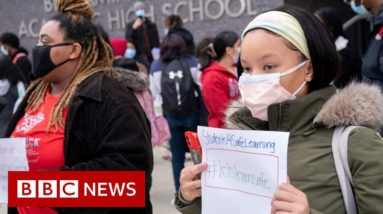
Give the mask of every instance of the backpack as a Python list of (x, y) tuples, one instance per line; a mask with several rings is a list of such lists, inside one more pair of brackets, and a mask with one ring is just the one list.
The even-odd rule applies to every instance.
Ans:
[(13, 59), (12, 61), (14, 65), (15, 64), (16, 64), (19, 59), (23, 57), (27, 57), (28, 56), (24, 53), (18, 53)]
[(183, 59), (177, 58), (167, 64), (161, 75), (161, 94), (163, 101), (162, 107), (164, 112), (173, 115), (180, 115), (191, 112), (197, 109), (198, 103), (198, 96), (196, 84), (195, 84), (189, 67)]
[(336, 128), (333, 135), (332, 142), (332, 150), (337, 174), (341, 189), (346, 210), (347, 214), (354, 214), (358, 213), (357, 210), (352, 186), (353, 184), (352, 177), (349, 166), (348, 161), (348, 139), (350, 132), (360, 126), (353, 126), (345, 127), (341, 126)]
[(153, 105), (152, 97), (149, 91), (146, 91), (142, 92), (135, 92), (135, 94), (149, 121), (151, 126), (151, 134), (152, 134), (151, 138), (152, 146), (157, 146), (162, 144), (169, 140), (170, 140), (171, 136), (170, 131), (168, 124), (166, 120), (163, 116), (156, 115)]

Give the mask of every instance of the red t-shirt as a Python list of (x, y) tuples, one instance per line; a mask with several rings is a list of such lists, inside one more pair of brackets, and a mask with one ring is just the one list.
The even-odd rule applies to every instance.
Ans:
[[(27, 155), (30, 171), (54, 171), (60, 169), (64, 164), (64, 129), (59, 126), (56, 132), (54, 126), (51, 126), (47, 133), (47, 127), (49, 122), (50, 114), (53, 108), (61, 96), (52, 96), (48, 91), (43, 102), (37, 111), (33, 112), (33, 113), (28, 109), (22, 118), (21, 118), (13, 132), (11, 137), (28, 138), (27, 145)], [(48, 208), (26, 207), (18, 207), (19, 214), (51, 214), (56, 212)], [(67, 109), (64, 109), (63, 116), (64, 122), (67, 115)]]

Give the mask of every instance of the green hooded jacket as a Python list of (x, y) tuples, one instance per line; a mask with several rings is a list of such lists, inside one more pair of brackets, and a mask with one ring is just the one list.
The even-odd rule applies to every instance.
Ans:
[[(348, 150), (348, 160), (353, 180), (355, 197), (358, 213), (383, 213), (383, 140), (378, 133), (383, 123), (383, 95), (378, 87), (365, 84), (352, 84), (338, 92), (332, 87), (324, 88), (298, 98), (269, 106), (268, 111), (269, 122), (261, 121), (252, 117), (251, 112), (246, 108), (238, 108), (238, 104), (233, 104), (231, 109), (228, 109), (227, 128), (231, 129), (254, 130), (266, 130), (290, 132), (288, 151), (288, 175), (292, 184), (307, 195), (312, 214), (319, 213), (346, 213), (332, 153), (332, 138), (335, 127), (355, 125), (364, 127), (354, 129), (349, 135)], [(185, 214), (196, 214), (201, 213), (201, 199), (199, 198), (191, 202), (184, 201), (180, 193), (176, 205), (178, 210)]]

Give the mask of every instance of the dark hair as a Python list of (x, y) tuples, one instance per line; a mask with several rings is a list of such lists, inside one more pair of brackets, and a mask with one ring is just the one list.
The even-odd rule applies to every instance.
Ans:
[(345, 36), (345, 34), (343, 28), (343, 21), (340, 13), (337, 9), (330, 7), (325, 7), (316, 11), (315, 14), (320, 17), (320, 18), (327, 27), (331, 32), (334, 40), (340, 36)]
[(232, 31), (224, 31), (220, 33), (215, 37), (213, 42), (208, 44), (205, 48), (200, 47), (203, 51), (199, 54), (199, 58), (201, 63), (201, 71), (205, 68), (210, 64), (212, 60), (220, 60), (226, 53), (226, 48), (229, 47), (233, 47), (238, 40), (240, 39), (238, 34)]
[[(59, 28), (64, 34), (64, 39), (68, 42), (76, 42), (80, 44), (82, 49), (79, 58), (79, 63), (74, 72), (74, 76), (72, 77), (67, 85), (63, 94), (55, 105), (51, 113), (48, 125), (47, 130), (53, 125), (57, 131), (58, 126), (64, 127), (65, 122), (62, 118), (63, 109), (68, 106), (75, 94), (79, 85), (89, 77), (97, 73), (112, 73), (112, 67), (113, 55), (111, 46), (104, 40), (99, 29), (92, 23), (93, 9), (89, 1), (85, 0), (56, 0), (57, 14), (50, 19), (51, 20), (59, 22)], [(37, 110), (42, 103), (49, 86), (49, 82), (39, 79), (34, 81), (29, 89), (31, 91), (31, 95), (28, 100), (28, 104), (27, 108), (33, 112)]]
[(15, 85), (20, 81), (25, 83), (26, 82), (22, 73), (21, 70), (8, 59), (6, 58), (0, 58), (0, 79), (6, 79), (12, 84), (10, 85)]
[(334, 44), (330, 39), (326, 30), (321, 22), (311, 13), (299, 8), (288, 6), (283, 6), (276, 9), (276, 11), (279, 11), (287, 13), (295, 17), (300, 24), (305, 34), (313, 68), (313, 80), (308, 83), (310, 93), (311, 92), (323, 88), (328, 87), (330, 83), (334, 80), (334, 78), (339, 71), (340, 67), (340, 58)]
[(101, 36), (105, 41), (107, 43), (110, 45), (111, 45), (110, 38), (108, 34), (105, 30), (103, 26), (100, 24), (95, 24), (96, 29), (97, 29)]
[(3, 33), (0, 38), (0, 42), (4, 44), (7, 44), (13, 47), (14, 48), (18, 49), (20, 45), (19, 39), (14, 33), (6, 32), (7, 33)]
[(136, 61), (133, 59), (129, 59), (121, 57), (122, 58), (115, 59), (113, 62), (113, 67), (127, 69), (133, 71), (139, 71), (139, 67), (137, 65)]
[(171, 29), (174, 28), (182, 28), (183, 26), (183, 22), (180, 16), (176, 15), (170, 15), (165, 18), (165, 25), (166, 27)]
[(187, 57), (189, 56), (184, 39), (178, 35), (176, 34), (171, 34), (166, 36), (165, 36), (161, 45), (160, 58), (163, 62), (168, 62), (176, 58), (182, 58)]
[(89, 48), (90, 42), (88, 42), (96, 38), (96, 41), (98, 52), (100, 58), (106, 56), (106, 51), (104, 47), (104, 43), (101, 42), (101, 38), (104, 42), (108, 42), (104, 38), (103, 32), (99, 26), (94, 25), (91, 21), (84, 18), (78, 19), (79, 21), (74, 22), (72, 16), (72, 15), (64, 13), (59, 13), (54, 16), (50, 19), (60, 22), (59, 28), (64, 31), (64, 40), (76, 42), (80, 43), (83, 49)]
[(196, 56), (199, 60), (201, 67), (200, 69), (203, 70), (210, 65), (212, 59), (213, 58), (209, 56), (213, 54), (211, 53), (207, 53), (210, 49), (209, 44), (213, 44), (214, 40), (214, 38), (212, 38), (208, 37), (201, 40), (196, 49)]

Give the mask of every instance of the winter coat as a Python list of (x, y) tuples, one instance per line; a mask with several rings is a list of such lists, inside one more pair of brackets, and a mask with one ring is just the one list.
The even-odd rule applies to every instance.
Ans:
[(231, 73), (225, 68), (221, 66), (218, 63), (214, 62), (206, 68), (203, 72), (201, 77), (202, 89), (202, 95), (206, 106), (209, 113), (208, 120), (208, 125), (211, 127), (215, 127), (220, 128), (224, 127), (225, 119), (225, 114), (224, 112), (230, 103), (231, 102), (239, 97), (239, 91), (238, 86), (237, 77)]
[[(126, 89), (119, 83), (109, 77), (104, 73), (98, 73), (90, 77), (78, 86), (76, 93), (73, 98), (68, 107), (68, 112), (65, 124), (64, 141), (64, 157), (65, 165), (61, 170), (141, 170), (146, 172), (146, 208), (87, 208), (59, 209), (59, 213), (146, 213), (144, 214), (152, 213), (152, 207), (149, 193), (151, 186), (151, 176), (153, 165), (153, 158), (152, 147), (150, 141), (150, 131), (149, 124), (142, 109), (139, 104), (132, 91)], [(27, 101), (31, 94), (29, 91), (20, 105), (7, 131), (9, 137), (15, 128), (17, 123), (24, 116), (27, 105)]]
[(14, 64), (21, 70), (23, 75), (26, 82), (29, 83), (31, 78), (32, 65), (29, 59), (28, 58), (28, 51), (23, 48), (19, 48), (15, 53), (10, 56), (11, 59)]
[[(229, 108), (227, 126), (232, 129), (285, 131), (290, 133), (288, 152), (288, 175), (292, 184), (307, 195), (311, 213), (346, 213), (332, 153), (332, 138), (335, 127), (353, 125), (364, 126), (355, 129), (350, 133), (348, 141), (348, 161), (353, 180), (355, 197), (358, 213), (383, 213), (383, 188), (382, 184), (383, 180), (383, 140), (377, 132), (383, 126), (383, 96), (379, 87), (362, 84), (353, 84), (336, 93), (333, 87), (324, 88), (293, 100), (271, 105), (268, 109), (269, 122), (264, 122), (252, 117), (250, 112), (246, 107), (239, 110)], [(180, 197), (176, 203), (179, 210), (183, 213), (200, 213), (201, 207), (200, 197), (189, 204)]]
[(343, 88), (350, 84), (351, 82), (356, 81), (361, 81), (362, 79), (362, 61), (361, 57), (357, 54), (351, 46), (350, 47), (349, 41), (342, 36), (339, 36), (335, 43), (336, 46), (342, 62), (341, 65), (341, 69), (340, 71), (335, 78), (334, 83), (334, 85), (338, 88)]
[(378, 15), (375, 18), (373, 24), (373, 30), (370, 35), (370, 39), (368, 48), (364, 56), (363, 61), (362, 71), (363, 79), (369, 82), (374, 82), (379, 84), (383, 89), (383, 74), (382, 76), (383, 70), (383, 38), (382, 40), (383, 33), (379, 31), (383, 30), (383, 3), (378, 11)]
[(189, 54), (192, 55), (196, 54), (195, 53), (195, 45), (193, 35), (187, 29), (183, 28), (171, 28), (173, 29), (169, 29), (168, 35), (175, 34), (176, 34), (183, 38), (186, 44), (187, 49)]
[[(137, 59), (142, 63), (146, 65), (150, 65), (153, 60), (153, 58), (151, 52), (152, 48), (159, 47), (160, 43), (159, 42), (159, 36), (158, 32), (157, 27), (154, 23), (147, 18), (145, 18), (143, 25), (137, 28), (138, 29), (133, 29), (134, 20), (131, 22), (127, 24), (126, 29), (125, 38), (129, 41), (127, 42), (132, 42), (136, 47), (137, 55)], [(146, 60), (146, 62), (142, 61)], [(146, 31), (146, 36), (145, 34)]]
[(1, 80), (0, 83), (0, 138), (5, 137), (5, 133), (9, 123), (11, 120), (13, 113), (14, 106), (19, 96), (18, 94), (17, 87), (16, 85), (10, 85), (9, 81), (5, 80)]
[(143, 65), (139, 65), (139, 71), (132, 71), (127, 69), (119, 68), (113, 68), (114, 78), (123, 84), (124, 86), (133, 90), (135, 95), (144, 111), (150, 123), (151, 129), (151, 141), (153, 146), (162, 144), (170, 139), (170, 132), (168, 124), (166, 120), (163, 116), (157, 116), (154, 111), (153, 100), (152, 96), (149, 91), (149, 77), (146, 70)]

